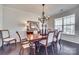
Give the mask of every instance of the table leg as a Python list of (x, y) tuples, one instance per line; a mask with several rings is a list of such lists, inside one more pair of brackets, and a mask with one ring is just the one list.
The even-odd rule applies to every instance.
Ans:
[(40, 44), (39, 46), (39, 41), (35, 42), (36, 53), (37, 52), (39, 52)]

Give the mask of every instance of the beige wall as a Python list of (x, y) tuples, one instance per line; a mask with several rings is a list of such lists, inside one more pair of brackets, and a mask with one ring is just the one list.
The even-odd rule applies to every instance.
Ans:
[[(9, 8), (9, 7), (6, 7), (3, 5), (4, 6), (0, 5), (0, 30), (2, 27), (3, 29), (8, 29), (10, 32), (11, 37), (13, 37), (17, 39), (17, 41), (19, 41), (17, 36), (17, 38), (16, 31), (18, 31), (18, 30), (27, 30), (25, 29), (25, 25), (24, 22), (29, 20), (30, 21), (31, 20), (31, 21), (38, 21), (38, 19), (37, 19), (37, 15), (28, 12), (25, 12), (26, 11), (18, 10), (19, 9)], [(0, 41), (0, 46), (1, 46), (1, 41)], [(2, 40), (0, 39), (0, 40)]]
[(27, 12), (22, 11), (20, 10), (7, 7), (4, 7), (3, 10), (3, 29), (9, 29), (11, 36), (11, 37), (15, 37), (16, 39), (16, 31), (21, 30), (26, 30), (25, 27), (24, 22), (29, 20), (34, 21), (39, 21), (37, 19), (37, 15)]
[[(1, 4), (0, 6), (0, 30), (2, 29), (3, 23), (2, 25), (3, 21), (3, 8)], [(2, 40), (0, 38), (0, 47), (2, 44)]]
[(3, 8), (1, 4), (0, 7), (0, 29), (2, 29), (2, 24), (3, 22), (2, 23), (3, 19), (2, 21), (3, 15)]
[(54, 28), (54, 17), (53, 19), (52, 15), (48, 21), (48, 28), (53, 30)]

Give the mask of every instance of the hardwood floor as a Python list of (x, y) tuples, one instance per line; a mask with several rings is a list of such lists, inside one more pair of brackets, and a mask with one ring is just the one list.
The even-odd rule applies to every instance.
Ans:
[[(60, 46), (58, 45), (53, 48), (52, 49), (50, 45), (48, 48), (48, 54), (51, 55), (79, 55), (79, 44), (77, 44), (70, 42), (62, 40), (61, 43), (61, 47), (62, 45), (61, 50), (60, 52)], [(20, 49), (19, 42), (16, 47), (14, 44), (13, 44), (9, 46), (4, 46), (4, 50), (0, 48), (0, 55), (19, 55), (19, 51)], [(36, 55), (45, 55), (45, 49), (42, 45), (39, 51), (40, 52), (36, 52)], [(27, 48), (24, 53), (24, 55), (29, 55), (30, 51), (30, 48)], [(32, 48), (31, 51), (32, 53)], [(32, 55), (32, 54), (31, 53), (31, 55)]]

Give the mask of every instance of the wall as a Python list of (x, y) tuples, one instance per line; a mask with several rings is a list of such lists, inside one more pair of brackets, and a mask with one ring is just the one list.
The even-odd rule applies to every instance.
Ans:
[[(2, 26), (3, 20), (2, 21), (3, 16), (3, 8), (1, 4), (0, 6), (0, 29), (1, 31), (3, 24)], [(0, 41), (0, 47), (2, 43), (2, 42), (1, 38)]]
[[(32, 21), (39, 21), (37, 19), (37, 15), (27, 12), (24, 12), (24, 11), (12, 8), (6, 7), (3, 5), (2, 7), (0, 4), (0, 28), (4, 27), (2, 28), (4, 29), (8, 29), (10, 32), (11, 37), (13, 37), (17, 39), (17, 41), (19, 41), (17, 35), (16, 36), (16, 31), (20, 30), (24, 30), (25, 31), (26, 30), (25, 26), (24, 22), (25, 24), (25, 21), (31, 20)], [(1, 42), (0, 40), (0, 47), (2, 43)], [(2, 12), (3, 10), (3, 14)], [(2, 18), (3, 18), (3, 19), (2, 20)]]
[(3, 16), (2, 18), (3, 12), (3, 8), (1, 4), (0, 7), (0, 29), (2, 29), (2, 20)]
[(53, 23), (48, 25), (51, 26), (54, 30), (54, 19), (57, 18), (62, 17), (60, 16), (65, 16), (73, 14), (75, 14), (75, 35), (67, 35), (63, 34), (62, 37), (63, 40), (66, 40), (71, 42), (78, 43), (79, 45), (79, 6), (78, 6), (74, 8), (69, 10), (62, 13), (57, 14), (52, 16), (51, 17), (50, 22)]
[(54, 19), (52, 15), (48, 21), (48, 28), (53, 30), (54, 28)]

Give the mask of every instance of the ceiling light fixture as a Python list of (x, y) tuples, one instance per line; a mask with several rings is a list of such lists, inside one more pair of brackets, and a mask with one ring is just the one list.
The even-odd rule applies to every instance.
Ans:
[(44, 8), (45, 4), (42, 4), (43, 9), (42, 13), (42, 17), (39, 17), (38, 20), (42, 22), (41, 23), (45, 24), (44, 23), (50, 18), (48, 17), (46, 17), (45, 14)]

